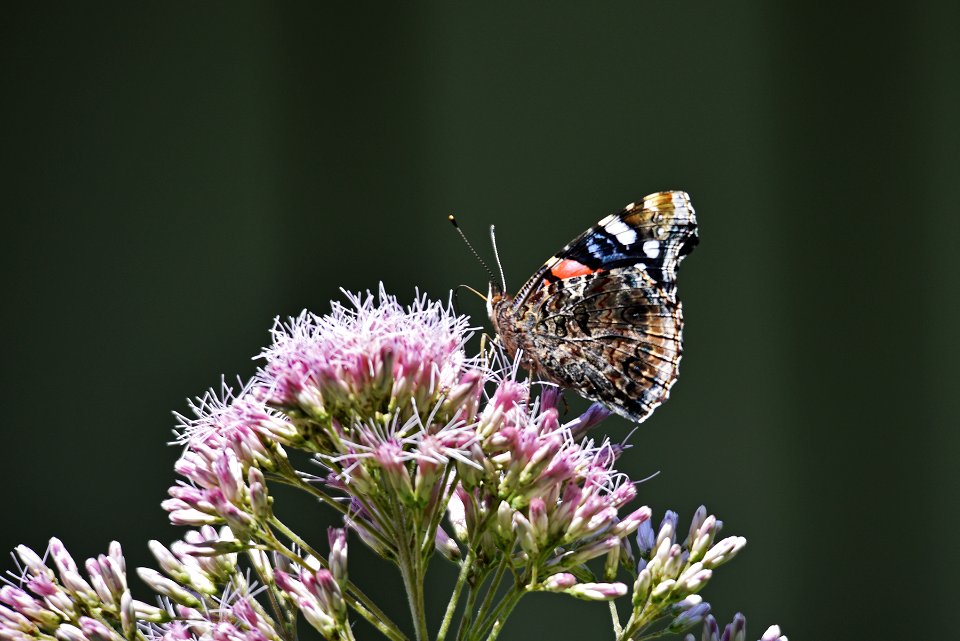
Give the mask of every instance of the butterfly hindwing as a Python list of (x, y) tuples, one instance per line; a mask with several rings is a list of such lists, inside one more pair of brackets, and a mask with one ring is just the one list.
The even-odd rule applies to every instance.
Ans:
[(688, 197), (684, 192), (661, 192), (646, 197), (640, 204), (632, 203), (584, 232), (540, 268), (513, 299), (503, 296), (494, 302), (492, 320), (503, 343), (511, 354), (522, 348), (525, 365), (545, 378), (602, 403), (613, 410), (638, 422), (646, 418), (666, 397), (677, 376), (681, 352), (682, 312), (676, 296), (676, 272), (678, 263), (697, 243), (696, 219)]
[(664, 294), (643, 272), (629, 268), (618, 268), (607, 272), (599, 272), (552, 283), (544, 287), (542, 303), (537, 314), (540, 320), (532, 334), (534, 350), (541, 355), (541, 366), (549, 371), (553, 380), (636, 420), (642, 420), (665, 399), (676, 377), (681, 354), (681, 307)]

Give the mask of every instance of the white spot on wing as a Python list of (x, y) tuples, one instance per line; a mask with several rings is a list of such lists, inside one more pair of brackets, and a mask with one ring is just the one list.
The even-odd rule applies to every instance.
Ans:
[(604, 230), (615, 237), (622, 245), (629, 246), (637, 241), (637, 236), (636, 231), (631, 228), (617, 217), (603, 225)]
[(632, 210), (636, 207), (636, 203), (634, 202), (630, 202), (625, 208), (626, 211), (630, 211)]
[(660, 245), (659, 241), (651, 239), (644, 242), (642, 248), (644, 253), (648, 258), (653, 259), (657, 258), (660, 252)]
[(617, 235), (621, 233), (630, 229), (621, 219), (615, 219), (609, 222), (604, 225), (604, 229), (609, 233), (613, 235)]
[(688, 209), (688, 203), (687, 198), (685, 193), (677, 191), (672, 194), (672, 202), (675, 210), (684, 210)]
[(635, 230), (627, 228), (627, 229), (616, 234), (616, 237), (619, 242), (628, 247), (637, 241), (637, 235)]

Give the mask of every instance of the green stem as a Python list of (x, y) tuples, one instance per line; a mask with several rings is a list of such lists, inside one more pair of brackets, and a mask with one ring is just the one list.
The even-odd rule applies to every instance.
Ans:
[(477, 613), (476, 620), (479, 623), (484, 621), (488, 613), (489, 609), (498, 590), (507, 566), (507, 556), (504, 555), (497, 567), (494, 575), (488, 587), (480, 607)]
[(471, 623), (475, 604), (479, 589), (485, 579), (487, 574), (487, 570), (482, 570), (474, 579), (476, 584), (472, 581), (468, 581), (467, 587), (468, 591), (467, 597), (461, 620), (458, 627), (457, 641), (463, 641), (467, 638)]
[(514, 588), (507, 596), (501, 604), (494, 612), (490, 621), (484, 624), (478, 634), (477, 639), (485, 632), (485, 628), (492, 624), (492, 628), (488, 636), (486, 641), (495, 641), (501, 631), (506, 620), (525, 592), (521, 589)]
[(614, 601), (609, 601), (608, 603), (614, 632), (615, 634), (615, 639), (619, 639), (623, 631), (616, 605)]
[(669, 633), (665, 629), (640, 637), (636, 636), (646, 628), (665, 616), (662, 608), (653, 610), (655, 611), (646, 616), (635, 617), (631, 616), (620, 635), (617, 636), (617, 641), (627, 641), (631, 640), (638, 641), (641, 639), (652, 639)]
[[(282, 627), (283, 637), (286, 641), (296, 641), (297, 636), (294, 613), (288, 610), (284, 610), (277, 599), (275, 583), (267, 578), (259, 563), (251, 562), (250, 564), (254, 569), (260, 580), (261, 584), (265, 586), (271, 608), (275, 617)], [(248, 557), (252, 556), (253, 552), (249, 551), (247, 553)], [(253, 602), (259, 604), (255, 599)]]
[(452, 594), (447, 606), (436, 640), (441, 641), (445, 639), (463, 588), (472, 569), (476, 556), (474, 550), (470, 548), (464, 560)]
[(312, 495), (335, 509), (342, 514), (347, 514), (347, 508), (340, 502), (330, 495), (317, 488), (303, 479), (294, 471), (287, 474), (270, 473), (267, 478), (295, 488), (301, 489)]
[[(394, 641), (409, 641), (396, 625), (353, 582), (348, 580), (344, 598), (348, 605), (385, 635)], [(328, 561), (316, 552), (302, 539), (275, 517), (271, 521), (271, 525), (275, 527), (288, 538), (310, 555), (316, 558), (322, 567), (328, 568)], [(274, 543), (285, 556), (306, 567), (303, 559), (289, 550), (278, 541), (274, 539)]]
[(428, 641), (428, 634), (425, 613), (422, 578), (419, 571), (419, 565), (412, 557), (420, 555), (412, 553), (404, 541), (398, 548), (398, 562), (407, 595), (417, 641)]

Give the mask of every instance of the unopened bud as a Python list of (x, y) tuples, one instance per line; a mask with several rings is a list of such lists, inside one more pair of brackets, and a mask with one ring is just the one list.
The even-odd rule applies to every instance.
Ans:
[(577, 584), (566, 590), (566, 593), (577, 598), (593, 601), (608, 601), (622, 596), (626, 594), (627, 588), (625, 584), (618, 582), (613, 583), (583, 583)]

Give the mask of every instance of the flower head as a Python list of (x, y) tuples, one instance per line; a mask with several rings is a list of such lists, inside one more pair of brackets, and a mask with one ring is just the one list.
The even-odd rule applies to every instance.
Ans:
[(451, 307), (419, 295), (411, 306), (405, 308), (381, 286), (377, 296), (346, 293), (350, 306), (333, 302), (331, 314), (319, 316), (305, 311), (284, 323), (278, 321), (272, 331), (273, 342), (260, 356), (265, 362), (258, 376), (262, 397), (273, 405), (294, 409), (321, 423), (334, 419), (346, 423), (383, 415), (410, 412), (412, 400), (418, 408), (427, 409), (456, 386), (467, 363), (464, 348), (470, 330), (467, 317), (456, 314)]

